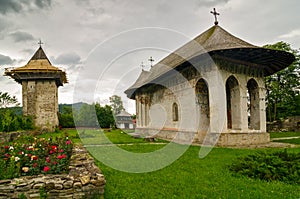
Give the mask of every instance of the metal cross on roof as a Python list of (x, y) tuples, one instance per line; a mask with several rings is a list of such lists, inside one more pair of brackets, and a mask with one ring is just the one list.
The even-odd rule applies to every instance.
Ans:
[(153, 65), (154, 60), (155, 61), (152, 57), (151, 55), (150, 58), (147, 60), (150, 61), (151, 68)]
[(217, 12), (215, 8), (213, 8), (213, 11), (209, 12), (214, 15), (215, 19), (215, 20), (214, 24), (217, 25), (218, 25), (217, 16), (218, 15), (219, 15), (221, 14)]
[(40, 46), (40, 48), (42, 44), (44, 44), (40, 39), (38, 43)]

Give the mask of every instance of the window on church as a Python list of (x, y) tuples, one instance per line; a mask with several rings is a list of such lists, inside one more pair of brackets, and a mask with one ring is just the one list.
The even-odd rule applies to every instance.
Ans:
[(173, 115), (173, 121), (178, 121), (179, 118), (178, 113), (178, 107), (177, 103), (173, 103), (172, 109)]
[(259, 89), (257, 82), (253, 79), (250, 79), (247, 84), (247, 88), (248, 92), (247, 96), (248, 100), (247, 99), (248, 111), (248, 128), (251, 129), (259, 130), (260, 128), (260, 109)]

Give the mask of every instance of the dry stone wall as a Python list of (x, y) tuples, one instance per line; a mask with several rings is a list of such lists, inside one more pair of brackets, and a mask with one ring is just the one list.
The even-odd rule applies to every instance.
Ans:
[(29, 199), (38, 199), (43, 198), (54, 199), (62, 198), (66, 199), (85, 198), (93, 198), (103, 196), (105, 183), (106, 183), (104, 176), (101, 172), (99, 168), (95, 165), (94, 160), (82, 146), (75, 146), (71, 157), (68, 174), (54, 175), (47, 175), (29, 176), (7, 180), (0, 180), (0, 199), (25, 197)]

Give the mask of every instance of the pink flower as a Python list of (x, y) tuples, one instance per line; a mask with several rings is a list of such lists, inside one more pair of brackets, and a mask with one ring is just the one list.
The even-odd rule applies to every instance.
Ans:
[(49, 154), (53, 154), (54, 153), (51, 149), (49, 152)]
[(50, 163), (50, 157), (46, 157), (46, 162)]
[(59, 150), (60, 154), (61, 153), (65, 151), (62, 149)]
[(66, 142), (66, 146), (67, 145), (71, 144), (71, 140), (67, 140)]
[(46, 172), (47, 172), (51, 169), (47, 166), (44, 166), (44, 167), (43, 171)]
[(56, 165), (58, 163), (55, 161), (54, 160), (53, 165)]

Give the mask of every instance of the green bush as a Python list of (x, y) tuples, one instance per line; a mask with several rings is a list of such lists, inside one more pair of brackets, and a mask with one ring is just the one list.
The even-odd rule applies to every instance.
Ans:
[(8, 109), (1, 109), (0, 112), (0, 132), (7, 132), (21, 130), (30, 130), (34, 129), (34, 126), (33, 121), (31, 117), (27, 117), (20, 115), (18, 115), (14, 112)]
[(281, 181), (292, 184), (300, 184), (300, 153), (288, 153), (287, 150), (271, 153), (265, 153), (261, 152), (253, 155), (249, 155), (245, 157), (240, 158), (231, 165), (229, 169), (235, 173), (247, 176), (251, 178), (257, 178), (262, 180), (271, 181), (276, 180)]

